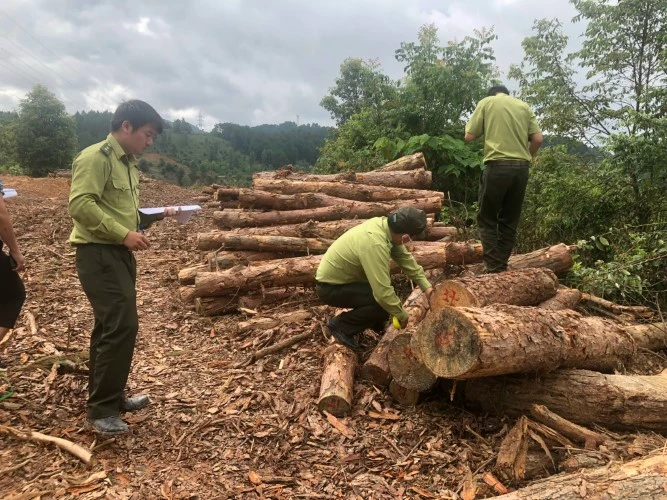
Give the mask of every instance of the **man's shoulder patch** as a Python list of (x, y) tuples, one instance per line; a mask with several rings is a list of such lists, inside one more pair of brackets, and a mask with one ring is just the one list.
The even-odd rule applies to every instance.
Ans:
[(106, 142), (101, 146), (100, 151), (103, 153), (107, 156), (109, 156), (112, 154), (113, 150), (111, 144), (110, 144), (107, 142)]

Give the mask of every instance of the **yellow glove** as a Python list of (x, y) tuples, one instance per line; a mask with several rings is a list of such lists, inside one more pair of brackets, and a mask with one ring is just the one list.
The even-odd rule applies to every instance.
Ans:
[(399, 330), (402, 329), (402, 326), (400, 322), (396, 316), (393, 316), (392, 321), (393, 327)]

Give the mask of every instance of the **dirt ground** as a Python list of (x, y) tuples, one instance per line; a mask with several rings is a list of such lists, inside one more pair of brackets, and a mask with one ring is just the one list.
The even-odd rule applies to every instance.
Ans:
[[(179, 269), (200, 262), (195, 234), (212, 228), (211, 211), (204, 211), (182, 227), (168, 219), (147, 231), (152, 249), (138, 254), (138, 301), (140, 329), (128, 391), (151, 394), (151, 407), (125, 417), (133, 432), (128, 436), (99, 440), (84, 428), (87, 377), (81, 365), (69, 373), (58, 373), (49, 362), (33, 363), (58, 352), (74, 359), (77, 352), (87, 350), (93, 314), (76, 277), (73, 249), (66, 243), (72, 225), (67, 213), (68, 179), (59, 178), (31, 179), (4, 175), (5, 186), (18, 189), (19, 197), (6, 200), (28, 264), (24, 277), (28, 297), (12, 339), (0, 348), (0, 358), (9, 364), (0, 377), (0, 425), (62, 437), (93, 451), (97, 462), (89, 468), (54, 445), (24, 441), (7, 432), (0, 432), (0, 495), (4, 498), (284, 498), (483, 498), (495, 494), (480, 478), (483, 472), (492, 471), (499, 443), (515, 421), (472, 413), (449, 401), (449, 392), (435, 391), (415, 408), (400, 408), (389, 395), (368, 384), (356, 384), (353, 413), (334, 426), (316, 407), (322, 364), (321, 353), (329, 342), (316, 321), (298, 329), (311, 328), (313, 338), (242, 368), (239, 363), (253, 351), (297, 331), (266, 332), (245, 337), (236, 334), (236, 323), (248, 317), (244, 314), (211, 319), (199, 316), (181, 304), (176, 277)], [(199, 192), (155, 181), (141, 184), (142, 206), (191, 204)], [(634, 445), (635, 456), (665, 446), (663, 437), (653, 434), (626, 434), (618, 438)], [(656, 373), (667, 366), (663, 355), (649, 355), (641, 371)], [(37, 333), (32, 333), (28, 312), (36, 318)]]

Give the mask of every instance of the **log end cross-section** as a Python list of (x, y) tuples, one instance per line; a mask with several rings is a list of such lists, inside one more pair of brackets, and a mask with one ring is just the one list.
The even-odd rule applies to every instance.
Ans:
[(453, 374), (467, 373), (477, 364), (481, 349), (478, 339), (477, 330), (465, 315), (459, 313), (456, 308), (446, 307), (441, 310), (430, 312), (419, 326), (418, 335), (414, 340), (423, 360), (425, 365), (429, 367), (435, 376), (451, 378)]

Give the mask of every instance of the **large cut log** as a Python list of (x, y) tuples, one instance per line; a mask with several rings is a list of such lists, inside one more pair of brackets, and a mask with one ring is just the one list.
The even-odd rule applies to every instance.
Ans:
[(212, 252), (207, 257), (207, 262), (181, 269), (178, 274), (178, 280), (180, 285), (190, 285), (194, 284), (196, 275), (201, 272), (205, 272), (222, 270), (241, 265), (246, 266), (253, 262), (267, 261), (271, 260), (296, 257), (300, 254), (305, 254), (308, 252), (276, 252), (254, 251), (220, 251), (218, 252)]
[(612, 370), (631, 357), (635, 353), (636, 341), (613, 321), (597, 317), (585, 317), (572, 310), (551, 311), (545, 309), (497, 304), (483, 308), (455, 308), (446, 306), (428, 315), (417, 328), (415, 335), (425, 365), (439, 377), (463, 379), (523, 372), (546, 371), (561, 367)]
[(267, 179), (283, 179), (310, 182), (352, 182), (369, 185), (378, 186), (384, 186), (411, 189), (426, 189), (430, 187), (432, 180), (432, 173), (422, 168), (408, 171), (392, 171), (346, 172), (338, 174), (308, 174), (299, 172), (295, 172), (289, 169), (281, 169), (270, 172), (261, 172), (253, 174), (253, 180), (258, 178)]
[(402, 157), (376, 169), (373, 171), (378, 172), (397, 171), (414, 170), (420, 168), (425, 168), (427, 167), (423, 153), (419, 152), (411, 155), (407, 155)]
[[(558, 281), (554, 273), (547, 268), (528, 268), (496, 274), (442, 281), (434, 285), (434, 292), (431, 298), (431, 309), (437, 310), (445, 306), (471, 306), (480, 307), (495, 303), (521, 305), (533, 305), (555, 295)], [(428, 391), (435, 383), (437, 378), (429, 368), (424, 365), (418, 340), (412, 338), (415, 326), (392, 340), (388, 352), (388, 363), (392, 378), (403, 387), (418, 391)]]
[(339, 344), (333, 344), (324, 351), (324, 365), (318, 403), (319, 411), (325, 411), (336, 416), (342, 416), (349, 412), (352, 407), (354, 376), (357, 360), (356, 354), (348, 348)]
[[(322, 256), (314, 256), (302, 257), (272, 261), (247, 267), (237, 267), (218, 272), (200, 273), (195, 278), (195, 294), (200, 297), (222, 295), (260, 289), (264, 287), (300, 285), (313, 285), (315, 281), (315, 275)], [(481, 245), (473, 243), (457, 243), (451, 242), (436, 246), (417, 247), (412, 253), (417, 262), (425, 269), (433, 269), (442, 268), (448, 265), (459, 265), (466, 262), (473, 262), (481, 260)], [(390, 271), (396, 274), (402, 270), (392, 261)]]
[(467, 404), (491, 413), (518, 416), (530, 412), (533, 404), (544, 405), (562, 417), (581, 425), (601, 425), (608, 428), (621, 430), (634, 429), (646, 429), (661, 432), (667, 431), (667, 375), (642, 376), (614, 375), (585, 370), (559, 370), (538, 377), (530, 376), (515, 376), (482, 378), (467, 381), (465, 388), (465, 399)]
[(283, 252), (292, 253), (324, 253), (333, 242), (332, 240), (328, 240), (317, 238), (303, 238), (268, 235), (264, 236), (256, 235), (235, 234), (227, 233), (222, 240), (222, 245), (225, 249), (232, 250), (241, 250), (257, 252), (266, 252), (279, 253)]
[(443, 306), (462, 307), (481, 307), (492, 304), (510, 304), (528, 306), (538, 304), (554, 296), (558, 286), (558, 279), (550, 269), (544, 268), (528, 268), (511, 270), (503, 273), (492, 274), (441, 281), (435, 289), (431, 302), (433, 308), (437, 309)]
[[(394, 338), (401, 334), (401, 330), (395, 328), (390, 322), (378, 343), (369, 357), (360, 369), (360, 378), (369, 381), (379, 387), (386, 388), (390, 380), (390, 375), (387, 354), (390, 345)], [(420, 289), (416, 288), (404, 302), (403, 307), (410, 316), (410, 323), (414, 325), (420, 322), (426, 314), (430, 306), (426, 297)]]
[[(434, 191), (397, 188), (360, 184), (349, 182), (314, 182), (279, 179), (255, 178), (253, 182), (253, 189), (262, 192), (278, 193), (282, 195), (313, 194), (320, 194), (352, 201), (376, 202), (438, 197), (441, 201), (445, 198), (443, 193)], [(239, 201), (246, 197), (246, 203), (252, 201), (251, 191), (241, 189), (239, 193)], [(318, 206), (317, 203), (323, 203), (331, 200), (327, 197), (316, 198), (312, 197), (308, 207)], [(264, 193), (261, 199), (268, 203), (272, 203)], [(302, 197), (297, 199), (303, 200), (306, 198)], [(284, 198), (285, 202), (290, 198)], [(265, 206), (259, 204), (255, 206)], [(327, 204), (322, 206), (331, 206)]]
[(402, 200), (391, 203), (356, 202), (352, 205), (344, 206), (335, 206), (302, 210), (259, 212), (252, 212), (248, 213), (219, 211), (214, 212), (214, 220), (219, 227), (227, 228), (293, 224), (304, 222), (311, 220), (324, 221), (358, 218), (367, 218), (386, 215), (402, 206), (411, 206), (429, 212), (438, 212), (441, 206), (441, 199), (437, 197), (413, 200)]
[[(196, 275), (201, 272), (206, 272), (211, 271), (209, 264), (200, 264), (181, 269), (178, 273), (178, 281), (180, 285), (194, 285)], [(186, 296), (182, 297), (187, 303), (188, 295), (186, 292)]]
[(540, 303), (537, 307), (545, 309), (555, 310), (568, 309), (573, 309), (577, 306), (581, 299), (582, 293), (577, 289), (570, 288), (560, 285), (556, 291), (556, 295)]
[[(199, 250), (217, 250), (223, 245), (225, 237), (230, 234), (258, 235), (276, 235), (288, 237), (317, 238), (335, 240), (348, 230), (366, 221), (366, 219), (345, 219), (339, 220), (317, 222), (312, 220), (303, 223), (286, 225), (241, 228), (230, 231), (216, 230), (204, 233), (197, 233), (197, 246)], [(444, 238), (456, 239), (458, 234), (458, 228), (426, 225), (425, 239), (434, 241)]]
[(567, 500), (583, 498), (613, 500), (628, 500), (663, 499), (667, 496), (665, 486), (667, 479), (667, 454), (663, 454), (624, 463), (581, 471), (573, 474), (561, 474), (537, 481), (529, 486), (507, 494), (494, 497), (498, 500)]
[(633, 338), (638, 346), (651, 350), (661, 350), (667, 348), (667, 322), (661, 322), (657, 323), (652, 323), (622, 326), (623, 330)]
[[(573, 263), (572, 253), (577, 250), (577, 246), (569, 246), (561, 243), (550, 247), (546, 247), (535, 251), (524, 254), (518, 254), (511, 256), (508, 263), (510, 269), (522, 269), (534, 267), (538, 268), (542, 267), (550, 269), (557, 274), (561, 274), (566, 272), (572, 267)], [(471, 271), (478, 274), (484, 272), (484, 265), (471, 266)]]
[(430, 389), (435, 385), (437, 378), (423, 363), (421, 352), (416, 344), (412, 343), (413, 337), (412, 332), (406, 332), (398, 335), (392, 340), (387, 353), (387, 360), (392, 379), (404, 388), (420, 392), (424, 392)]

